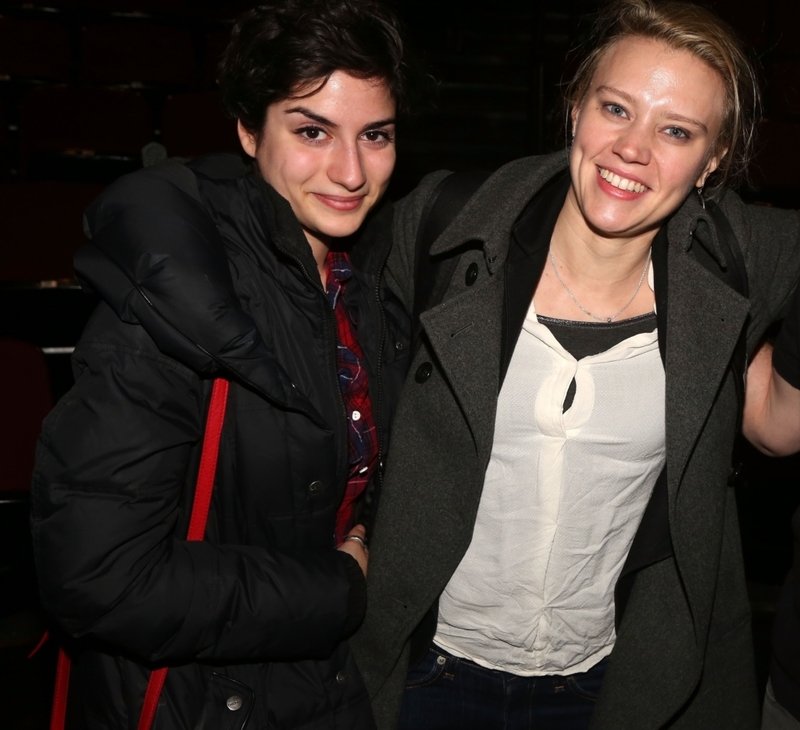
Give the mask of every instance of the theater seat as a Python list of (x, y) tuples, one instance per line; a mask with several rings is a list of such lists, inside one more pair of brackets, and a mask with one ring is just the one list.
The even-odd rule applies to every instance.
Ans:
[(63, 81), (68, 78), (68, 73), (70, 54), (68, 29), (56, 22), (39, 19), (12, 17), (0, 15), (0, 79), (11, 80), (26, 80)]
[(72, 259), (75, 253), (85, 242), (82, 224), (83, 210), (102, 192), (103, 185), (48, 182), (36, 183), (0, 183), (0, 218), (3, 222), (3, 261), (0, 267), (0, 280), (7, 282), (73, 279)]
[(48, 371), (44, 356), (39, 348), (27, 342), (10, 339), (0, 339), (0, 380), (4, 385), (4, 416), (0, 421), (0, 463), (4, 464), (0, 472), (0, 498), (8, 499), (10, 494), (26, 492), (30, 487), (36, 441), (40, 432), (42, 421), (52, 407), (52, 401)]
[(139, 92), (123, 89), (91, 88), (77, 88), (66, 86), (39, 87), (28, 93), (21, 102), (19, 127), (21, 173), (26, 180), (69, 180), (84, 182), (107, 182), (140, 166), (140, 149), (152, 139), (152, 114), (149, 104)]
[(193, 82), (195, 57), (192, 35), (188, 30), (161, 25), (145, 25), (138, 23), (105, 23), (86, 26), (81, 29), (81, 52), (80, 75), (84, 81), (99, 83), (188, 86)]
[(210, 92), (187, 92), (170, 96), (163, 107), (162, 140), (169, 156), (193, 157), (203, 154), (219, 152), (237, 152), (241, 150), (236, 129), (236, 122), (224, 115), (219, 104), (218, 93)]

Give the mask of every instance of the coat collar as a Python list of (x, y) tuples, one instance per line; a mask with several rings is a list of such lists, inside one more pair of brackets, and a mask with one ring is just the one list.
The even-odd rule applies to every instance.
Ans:
[[(295, 260), (307, 272), (312, 284), (317, 285), (316, 265), (310, 245), (288, 201), (258, 174), (250, 173), (247, 177), (248, 185), (258, 193), (250, 195), (251, 205), (268, 237), (275, 247)], [(354, 265), (364, 273), (376, 274), (380, 272), (388, 256), (391, 245), (392, 204), (382, 200), (369, 214), (364, 223), (356, 233), (340, 242), (343, 248), (347, 250)]]
[[(460, 401), (475, 436), (479, 451), (488, 456), (491, 450), (496, 401), (500, 386), (501, 338), (506, 282), (505, 262), (514, 225), (530, 200), (551, 178), (567, 166), (566, 152), (514, 161), (491, 176), (432, 246), (431, 254), (443, 254), (476, 240), (482, 243), (487, 276), (471, 287), (465, 287), (458, 270), (442, 303), (421, 316), (422, 323)], [(703, 244), (720, 264), (724, 261), (711, 218), (692, 195), (668, 222), (666, 249), (655, 256), (657, 304), (660, 328), (667, 330), (664, 342), (667, 382), (666, 429), (671, 506), (676, 504), (684, 470), (726, 371), (749, 310), (748, 301), (700, 265), (689, 253), (692, 245)], [(543, 264), (539, 264), (532, 281), (526, 282), (532, 292)], [(516, 268), (508, 279), (518, 278)]]

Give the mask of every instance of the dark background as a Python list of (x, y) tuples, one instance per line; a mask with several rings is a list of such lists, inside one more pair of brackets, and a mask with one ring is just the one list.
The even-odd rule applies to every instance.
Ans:
[[(233, 123), (221, 116), (215, 98), (215, 65), (236, 14), (250, 3), (203, 0), (47, 0), (0, 2), (0, 377), (5, 388), (0, 426), (0, 727), (46, 728), (52, 687), (54, 648), (51, 644), (29, 661), (26, 656), (47, 625), (39, 609), (27, 527), (27, 492), (35, 439), (43, 414), (70, 385), (69, 355), (92, 304), (72, 283), (71, 256), (83, 241), (81, 211), (113, 178), (141, 166), (141, 149), (150, 142), (162, 143), (171, 157), (239, 150)], [(512, 159), (564, 147), (562, 85), (575, 68), (599, 3), (586, 0), (482, 0), (468, 4), (451, 0), (396, 0), (395, 5), (439, 85), (435, 105), (398, 130), (398, 165), (389, 196), (400, 197), (426, 173), (436, 169), (493, 169)], [(750, 201), (767, 205), (800, 207), (800, 4), (795, 0), (737, 1), (705, 3), (730, 22), (753, 49), (764, 89), (764, 116), (750, 182), (739, 192)], [(800, 502), (798, 458), (768, 460), (741, 444), (737, 450), (746, 479), (737, 487), (747, 576), (753, 608), (759, 681), (766, 682), (770, 629), (778, 588), (791, 562), (790, 516)]]

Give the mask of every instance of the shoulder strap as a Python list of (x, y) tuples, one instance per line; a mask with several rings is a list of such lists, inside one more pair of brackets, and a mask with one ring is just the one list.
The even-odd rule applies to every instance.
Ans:
[[(724, 213), (713, 201), (708, 201), (707, 207), (716, 227), (718, 244), (725, 259), (725, 267), (720, 267), (714, 259), (700, 246), (693, 246), (691, 250), (696, 260), (719, 279), (744, 297), (749, 297), (749, 283), (743, 256), (737, 237)], [(746, 333), (743, 329), (736, 346), (731, 361), (737, 393), (738, 407), (737, 423), (741, 423), (743, 413), (745, 389), (745, 378), (747, 366), (747, 352)], [(732, 475), (738, 473), (734, 464)]]
[(440, 302), (455, 270), (458, 260), (458, 255), (434, 261), (430, 255), (430, 249), (434, 242), (448, 226), (472, 196), (487, 178), (489, 173), (474, 171), (452, 173), (441, 181), (430, 196), (423, 211), (417, 233), (415, 261), (415, 295), (413, 313), (413, 341), (415, 351), (420, 330), (419, 315), (426, 310)]
[[(187, 538), (188, 541), (203, 541), (211, 501), (229, 388), (229, 382), (221, 377), (214, 380), (207, 418), (200, 463)], [(50, 726), (50, 730), (65, 730), (66, 710), (71, 659), (61, 647), (58, 658), (57, 672)], [(151, 673), (145, 695), (142, 711), (138, 725), (138, 730), (150, 730), (154, 719), (162, 689), (166, 679), (168, 668), (164, 667), (155, 670)]]
[(704, 260), (699, 261), (725, 283), (744, 297), (749, 297), (749, 283), (743, 256), (736, 235), (727, 218), (720, 208), (712, 201), (708, 201), (707, 209), (715, 223), (719, 246), (727, 264), (723, 270), (715, 264), (710, 265)]

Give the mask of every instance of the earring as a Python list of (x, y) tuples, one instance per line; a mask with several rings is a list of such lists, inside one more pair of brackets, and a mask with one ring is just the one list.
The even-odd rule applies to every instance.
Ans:
[(698, 195), (701, 205), (704, 210), (706, 209), (706, 203), (705, 199), (703, 195), (704, 188), (705, 187), (701, 186), (696, 188), (696, 191)]

